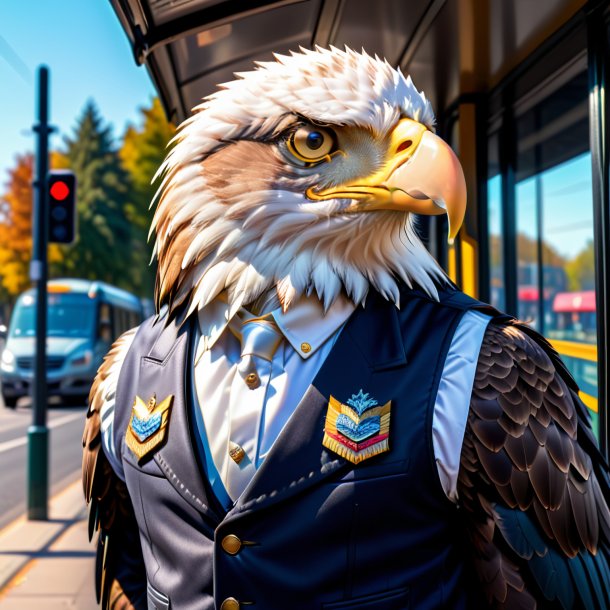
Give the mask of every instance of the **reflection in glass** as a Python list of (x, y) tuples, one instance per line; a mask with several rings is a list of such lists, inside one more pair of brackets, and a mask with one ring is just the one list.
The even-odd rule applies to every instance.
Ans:
[(502, 185), (498, 157), (498, 136), (495, 134), (490, 137), (489, 144), (487, 195), (489, 246), (490, 303), (500, 310), (504, 310), (506, 306), (504, 274), (504, 256), (503, 252), (504, 244), (503, 240), (502, 203), (501, 189)]
[[(519, 316), (530, 321), (537, 329), (555, 338), (592, 342), (596, 341), (595, 312), (595, 289), (593, 238), (591, 167), (590, 153), (585, 153), (521, 182), (516, 187), (519, 266)], [(543, 299), (539, 294), (539, 255), (542, 259), (543, 277)], [(542, 219), (542, 237), (539, 233), (538, 213)], [(564, 315), (572, 309), (574, 314), (570, 320)]]
[(567, 284), (565, 292), (555, 294), (550, 309), (548, 335), (554, 338), (596, 344), (594, 247), (593, 246), (593, 214), (592, 203), (591, 162), (590, 153), (585, 153), (545, 173), (544, 180), (544, 200), (552, 203), (552, 212), (544, 223), (544, 240), (559, 253)]
[(490, 260), (490, 301), (493, 306), (501, 310), (505, 309), (504, 263), (503, 258), (503, 243), (502, 220), (501, 193), (501, 177), (497, 175), (488, 181), (487, 187), (488, 191), (488, 217)]
[(521, 109), (517, 121), (518, 152), (515, 189), (518, 272), (517, 284), (518, 316), (550, 338), (579, 385), (597, 426), (597, 395), (596, 328), (592, 182), (588, 132), (587, 75), (584, 71), (556, 83), (556, 90), (528, 108)]

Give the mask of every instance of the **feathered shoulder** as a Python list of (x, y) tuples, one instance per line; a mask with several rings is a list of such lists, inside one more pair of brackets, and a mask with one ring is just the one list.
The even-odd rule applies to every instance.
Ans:
[(146, 608), (145, 587), (145, 575), (142, 560), (137, 526), (126, 486), (114, 471), (102, 448), (102, 421), (113, 412), (120, 370), (138, 329), (134, 328), (121, 336), (112, 346), (99, 369), (90, 392), (88, 409), (82, 443), (83, 447), (82, 479), (85, 498), (89, 508), (89, 539), (99, 530), (96, 564), (96, 593), (102, 609), (111, 608), (115, 610), (136, 610)]
[(610, 608), (610, 576), (609, 559), (610, 527), (608, 467), (594, 440), (587, 409), (578, 397), (578, 388), (550, 344), (526, 325), (518, 322), (495, 323), (491, 321), (483, 341), (475, 378), (458, 482), (458, 493), (474, 551), (474, 563), (492, 608), (509, 610), (525, 608), (600, 609)]
[(92, 495), (92, 485), (102, 441), (101, 428), (102, 414), (109, 411), (113, 410), (120, 370), (137, 331), (137, 327), (121, 335), (111, 347), (98, 371), (91, 388), (89, 396), (89, 405), (83, 438), (83, 463), (82, 467), (83, 481), (83, 489), (86, 501), (90, 502)]

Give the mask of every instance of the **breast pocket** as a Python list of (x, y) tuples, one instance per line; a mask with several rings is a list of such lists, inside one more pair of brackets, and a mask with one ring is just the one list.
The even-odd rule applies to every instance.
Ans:
[(373, 594), (350, 599), (326, 603), (321, 607), (325, 610), (363, 610), (368, 609), (373, 610), (406, 610), (410, 609), (409, 592), (408, 588), (400, 588), (381, 593)]

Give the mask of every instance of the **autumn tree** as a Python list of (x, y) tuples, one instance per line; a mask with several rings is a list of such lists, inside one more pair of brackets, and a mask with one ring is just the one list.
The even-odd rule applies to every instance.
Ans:
[(566, 271), (568, 278), (568, 287), (570, 291), (591, 290), (595, 289), (595, 256), (593, 240), (590, 240), (584, 249), (579, 252), (573, 259), (566, 264)]
[(33, 158), (30, 153), (16, 157), (16, 166), (9, 171), (9, 180), (6, 186), (6, 192), (0, 203), (2, 219), (0, 225), (0, 270), (2, 285), (8, 296), (17, 295), (29, 286), (28, 266), (31, 255), (32, 175)]
[(90, 101), (86, 105), (82, 114), (78, 120), (72, 136), (65, 138), (65, 155), (69, 166), (77, 177), (77, 240), (74, 245), (64, 247), (65, 259), (51, 267), (52, 274), (106, 281), (130, 289), (134, 288), (130, 273), (130, 264), (132, 241), (132, 233), (127, 213), (130, 186), (129, 179), (120, 161), (110, 126), (104, 123), (94, 103)]
[(152, 242), (146, 243), (153, 212), (149, 208), (158, 184), (151, 184), (154, 176), (166, 154), (168, 143), (175, 133), (175, 127), (167, 119), (159, 99), (154, 97), (150, 107), (140, 109), (141, 123), (139, 127), (130, 124), (124, 135), (120, 156), (123, 166), (130, 178), (131, 189), (130, 204), (126, 210), (132, 226), (133, 236), (132, 271), (135, 283), (139, 286), (141, 295), (152, 298), (154, 285), (155, 265), (149, 265), (152, 253)]
[[(9, 170), (9, 179), (5, 187), (5, 193), (0, 199), (0, 298), (2, 302), (13, 301), (21, 292), (30, 287), (29, 268), (32, 252), (32, 222), (33, 190), (32, 186), (34, 158), (31, 152), (16, 156), (15, 167)], [(64, 255), (58, 246), (51, 244), (48, 253), (49, 262), (59, 265)], [(60, 154), (54, 153), (51, 157), (51, 167), (60, 167), (63, 161)]]

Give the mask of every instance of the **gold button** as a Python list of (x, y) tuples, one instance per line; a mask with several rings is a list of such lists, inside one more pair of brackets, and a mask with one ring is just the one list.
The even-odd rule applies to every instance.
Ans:
[(230, 597), (230, 598), (225, 599), (221, 605), (220, 610), (239, 610), (240, 608), (240, 603), (234, 598)]
[(233, 442), (229, 450), (229, 454), (236, 464), (240, 464), (246, 455), (245, 450), (239, 445)]
[(309, 343), (305, 342), (304, 341), (301, 345), (301, 351), (304, 353), (309, 353), (311, 350), (311, 346)]
[(240, 550), (242, 546), (242, 541), (236, 536), (231, 534), (224, 537), (221, 543), (223, 550), (227, 553), (231, 555), (236, 555)]
[(245, 381), (247, 385), (250, 389), (254, 389), (258, 387), (260, 384), (260, 380), (257, 374), (255, 373), (251, 373), (246, 376)]

